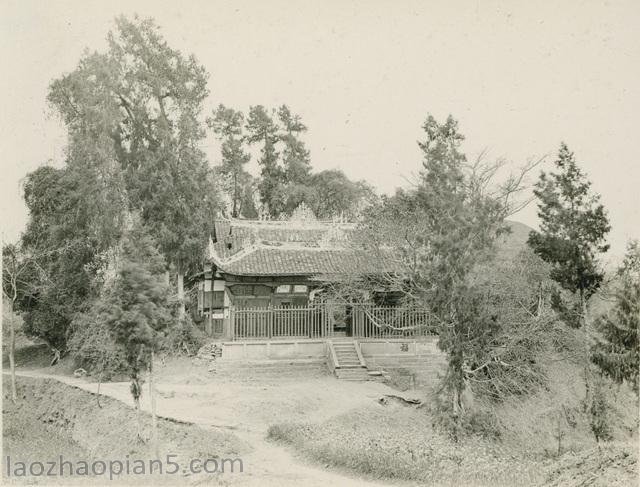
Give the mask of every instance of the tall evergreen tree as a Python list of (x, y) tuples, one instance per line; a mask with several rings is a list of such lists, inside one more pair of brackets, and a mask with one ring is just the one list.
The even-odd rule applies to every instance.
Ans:
[[(573, 314), (579, 318), (573, 322), (580, 327), (586, 316), (586, 302), (602, 283), (603, 274), (598, 261), (598, 254), (606, 252), (609, 247), (605, 240), (610, 228), (608, 218), (598, 195), (591, 192), (591, 184), (578, 166), (573, 153), (562, 143), (555, 164), (556, 172), (542, 173), (534, 189), (534, 193), (538, 199), (538, 214), (541, 221), (540, 232), (532, 231), (529, 238), (529, 244), (537, 255), (552, 265), (552, 277), (565, 289), (578, 296), (578, 310)], [(561, 309), (565, 306), (557, 300), (557, 306)]]
[[(115, 342), (124, 349), (131, 382), (131, 392), (134, 400), (138, 421), (138, 438), (142, 438), (140, 419), (140, 399), (142, 392), (142, 376), (145, 371), (153, 372), (153, 355), (160, 345), (171, 320), (171, 313), (168, 287), (162, 278), (166, 265), (153, 240), (148, 231), (138, 218), (134, 218), (129, 229), (125, 232), (118, 250), (112, 270), (113, 276), (105, 285), (98, 306), (101, 318), (110, 330)], [(152, 396), (154, 392), (150, 383)]]
[(624, 261), (618, 272), (618, 278), (615, 302), (614, 308), (607, 314), (599, 317), (596, 321), (595, 326), (600, 335), (592, 349), (591, 358), (604, 374), (619, 383), (627, 381), (638, 394), (639, 388), (640, 360), (640, 344), (639, 340), (640, 320), (640, 244), (637, 240), (630, 242)]
[(467, 158), (459, 148), (465, 137), (458, 131), (458, 124), (451, 116), (441, 125), (430, 115), (422, 126), (426, 136), (419, 144), (424, 156), (423, 169), (414, 202), (427, 228), (418, 235), (423, 251), (418, 257), (414, 278), (430, 310), (441, 322), (439, 347), (448, 354), (448, 365), (444, 385), (450, 396), (454, 421), (459, 428), (464, 409), (462, 394), (465, 388), (464, 366), (472, 347), (467, 346), (481, 336), (489, 336), (497, 324), (484, 304), (483, 295), (468, 285), (467, 276), (487, 253), (501, 229), (507, 211), (499, 202), (475, 191), (474, 186), (465, 176), (463, 165)]
[(284, 171), (279, 162), (279, 154), (276, 147), (278, 140), (278, 127), (270, 113), (261, 105), (250, 107), (249, 114), (246, 125), (247, 139), (250, 144), (261, 144), (259, 163), (261, 174), (261, 179), (259, 183), (260, 200), (268, 211), (271, 217), (277, 218), (283, 211), (286, 199), (285, 184), (286, 180)]
[(278, 118), (280, 122), (282, 130), (280, 138), (284, 145), (282, 156), (286, 182), (290, 185), (301, 185), (307, 183), (311, 171), (310, 156), (309, 152), (306, 148), (304, 142), (300, 139), (300, 135), (307, 131), (307, 127), (303, 124), (299, 115), (294, 115), (287, 105), (282, 105), (278, 110)]
[(24, 197), (30, 217), (20, 243), (26, 254), (33, 256), (33, 262), (39, 271), (30, 275), (30, 288), (38, 290), (19, 300), (18, 306), (23, 313), (26, 334), (40, 338), (49, 344), (55, 356), (66, 353), (71, 321), (94, 291), (92, 283), (96, 274), (103, 265), (103, 255), (119, 239), (123, 210), (126, 206), (121, 192), (122, 184), (121, 174), (112, 168), (113, 160), (107, 156), (97, 137), (89, 144), (77, 139), (69, 148), (66, 167), (60, 169), (44, 166), (29, 174), (24, 183)]
[[(422, 126), (426, 137), (419, 143), (423, 153), (423, 169), (414, 188), (399, 191), (367, 211), (365, 220), (361, 226), (361, 242), (372, 254), (387, 259), (392, 258), (383, 250), (392, 246), (398, 272), (384, 276), (388, 285), (400, 290), (411, 304), (426, 308), (438, 329), (440, 347), (447, 355), (447, 371), (442, 383), (446, 407), (453, 420), (453, 434), (459, 433), (465, 413), (463, 394), (469, 380), (492, 380), (503, 375), (491, 367), (502, 367), (501, 356), (511, 353), (515, 358), (525, 356), (514, 352), (514, 344), (521, 346), (524, 341), (508, 335), (508, 321), (495, 303), (502, 300), (488, 294), (486, 285), (473, 278), (473, 271), (491, 258), (496, 237), (506, 230), (504, 220), (511, 210), (510, 197), (521, 188), (522, 177), (512, 178), (497, 191), (489, 186), (498, 166), (468, 165), (461, 144), (464, 138), (452, 116), (441, 124), (430, 115)], [(530, 314), (528, 310), (517, 317)]]
[(249, 162), (250, 156), (244, 149), (245, 140), (244, 131), (244, 114), (221, 104), (214, 110), (213, 116), (209, 118), (207, 122), (214, 132), (222, 142), (222, 165), (219, 172), (225, 180), (225, 188), (231, 200), (231, 217), (239, 218), (244, 196), (243, 190), (246, 186), (248, 173), (243, 168)]
[(200, 263), (211, 230), (212, 214), (218, 206), (211, 175), (205, 156), (197, 146), (205, 135), (200, 117), (203, 102), (208, 93), (206, 86), (207, 73), (192, 55), (188, 57), (167, 45), (153, 21), (117, 17), (115, 30), (108, 35), (108, 48), (106, 53), (86, 53), (75, 70), (52, 83), (48, 99), (63, 117), (70, 134), (70, 146), (80, 139), (84, 147), (95, 140), (105, 141), (101, 146), (107, 145), (124, 177), (127, 202), (130, 210), (139, 210), (154, 236), (169, 265), (176, 271), (177, 293), (182, 302), (184, 297), (184, 274), (190, 266)]

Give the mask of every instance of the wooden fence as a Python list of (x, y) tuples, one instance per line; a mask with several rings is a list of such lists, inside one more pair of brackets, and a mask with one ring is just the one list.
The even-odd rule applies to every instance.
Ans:
[(231, 309), (232, 339), (236, 340), (253, 339), (313, 338), (325, 338), (333, 335), (333, 327), (326, 310), (323, 306), (313, 307), (279, 307)]
[(352, 308), (352, 336), (360, 338), (409, 338), (433, 335), (437, 332), (427, 311), (419, 308), (391, 307), (375, 307), (371, 305), (355, 304)]
[(336, 324), (335, 309), (322, 304), (314, 306), (251, 308), (230, 308), (231, 339), (236, 340), (256, 339), (319, 338), (330, 338), (336, 335), (336, 329), (345, 330), (345, 335), (357, 338), (407, 338), (431, 335), (435, 332), (426, 310), (412, 308), (388, 307), (376, 307), (371, 305), (355, 304), (346, 306), (342, 318), (345, 322)]

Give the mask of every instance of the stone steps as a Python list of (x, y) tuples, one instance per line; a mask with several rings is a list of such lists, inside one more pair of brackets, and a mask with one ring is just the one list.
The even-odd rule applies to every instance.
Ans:
[(369, 376), (368, 369), (361, 364), (354, 340), (341, 340), (339, 341), (333, 341), (332, 344), (337, 361), (335, 373), (338, 379), (352, 381), (362, 381), (369, 380)]

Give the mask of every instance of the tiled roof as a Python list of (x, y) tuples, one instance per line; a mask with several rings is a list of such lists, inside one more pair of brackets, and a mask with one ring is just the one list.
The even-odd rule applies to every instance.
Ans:
[(221, 271), (235, 275), (295, 275), (344, 274), (350, 272), (379, 272), (374, 264), (357, 252), (344, 248), (349, 236), (355, 225), (336, 222), (309, 221), (305, 222), (278, 221), (224, 220), (215, 222), (215, 230), (209, 250), (210, 259)]
[(214, 235), (212, 236), (215, 241), (221, 241), (230, 234), (231, 228), (231, 223), (227, 220), (214, 220)]
[(228, 274), (237, 275), (264, 276), (291, 276), (295, 275), (302, 276), (346, 274), (354, 273), (363, 274), (379, 273), (390, 270), (388, 264), (380, 262), (385, 259), (374, 259), (363, 253), (352, 250), (340, 249), (270, 247), (257, 246), (239, 253), (226, 261), (214, 262), (220, 270)]
[[(209, 248), (209, 260), (221, 271), (228, 274), (242, 276), (309, 276), (363, 274), (375, 274), (387, 272), (398, 272), (403, 266), (399, 259), (394, 259), (390, 253), (380, 256), (373, 256), (367, 253), (349, 248), (345, 239), (354, 227), (347, 225), (342, 226), (319, 222), (298, 226), (289, 222), (232, 221), (220, 223), (216, 226), (217, 242), (211, 242)], [(502, 253), (510, 248), (518, 250), (524, 247), (528, 233), (528, 227), (510, 222), (514, 229), (514, 233), (497, 242)]]

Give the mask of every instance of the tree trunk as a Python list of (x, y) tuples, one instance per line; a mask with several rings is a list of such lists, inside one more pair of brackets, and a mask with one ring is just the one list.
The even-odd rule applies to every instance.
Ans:
[(158, 431), (156, 411), (156, 399), (154, 377), (154, 353), (155, 352), (151, 351), (151, 356), (149, 366), (149, 390), (151, 403), (152, 417), (152, 423), (153, 445), (156, 460), (160, 458), (159, 451), (158, 435)]
[(50, 366), (52, 366), (59, 362), (62, 356), (60, 350), (59, 351), (56, 347), (52, 347), (50, 344), (51, 348), (51, 349), (54, 355), (50, 363)]
[(96, 396), (97, 404), (99, 408), (102, 408), (100, 401), (100, 391), (102, 379), (103, 372), (104, 366), (104, 362), (102, 365), (102, 368), (99, 375), (99, 381), (97, 387), (97, 391)]
[(134, 405), (136, 414), (136, 418), (137, 438), (138, 442), (144, 442), (142, 435), (142, 423), (140, 407), (141, 387), (138, 373), (137, 372), (132, 375), (131, 380), (131, 391), (134, 401)]
[(579, 289), (580, 311), (581, 315), (580, 320), (580, 324), (582, 327), (586, 327), (587, 315), (587, 305), (583, 289)]
[(456, 386), (453, 391), (452, 399), (453, 403), (452, 406), (453, 412), (454, 427), (453, 438), (455, 442), (458, 442), (461, 434), (462, 424), (461, 390)]
[(17, 389), (16, 382), (15, 359), (15, 326), (14, 319), (15, 315), (13, 314), (15, 298), (12, 304), (11, 314), (10, 321), (10, 329), (9, 352), (10, 371), (11, 377), (11, 386), (12, 400), (15, 404), (17, 401)]
[(462, 396), (464, 389), (463, 372), (462, 367), (463, 361), (461, 352), (459, 350), (455, 350), (449, 364), (450, 370), (453, 369), (450, 377), (451, 383), (452, 417), (454, 425), (453, 438), (457, 442), (461, 433), (462, 425), (462, 416), (464, 412), (464, 408), (462, 402)]
[(541, 316), (543, 307), (543, 293), (542, 284), (539, 284), (538, 295), (538, 300), (537, 305), (536, 316)]
[(136, 437), (137, 437), (137, 441), (141, 443), (143, 442), (142, 431), (141, 418), (140, 405), (140, 401), (139, 397), (135, 398), (134, 397), (134, 401), (136, 416), (136, 428), (137, 432)]
[(584, 335), (585, 359), (584, 366), (585, 396), (585, 403), (590, 405), (591, 397), (591, 369), (590, 371), (591, 363), (591, 351), (589, 341), (589, 331), (587, 321), (587, 305), (583, 289), (579, 289), (580, 310), (581, 316), (580, 323)]
[(179, 317), (181, 321), (184, 318), (185, 314), (184, 289), (184, 271), (180, 268), (178, 268), (177, 275), (177, 292), (179, 303)]
[(238, 205), (237, 203), (239, 198), (238, 181), (238, 177), (237, 172), (238, 171), (234, 172), (234, 187), (233, 194), (232, 213), (232, 217), (237, 219), (238, 215)]

